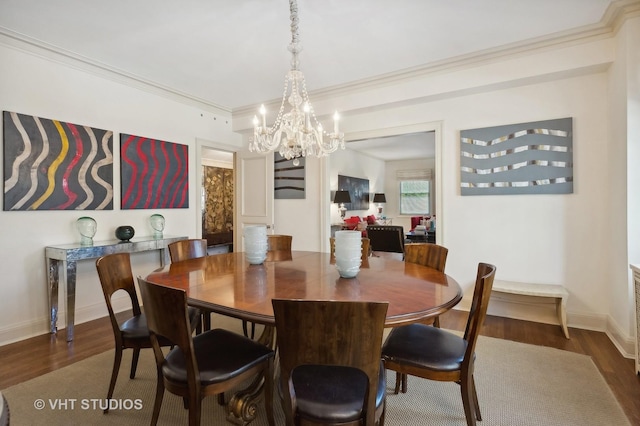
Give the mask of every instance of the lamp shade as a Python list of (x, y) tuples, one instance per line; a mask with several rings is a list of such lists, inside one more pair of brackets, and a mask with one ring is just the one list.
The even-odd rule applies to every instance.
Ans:
[(376, 203), (386, 203), (386, 198), (384, 193), (375, 193), (373, 198), (373, 202)]
[(350, 195), (348, 191), (340, 190), (339, 190), (335, 192), (333, 203), (351, 203), (351, 200)]

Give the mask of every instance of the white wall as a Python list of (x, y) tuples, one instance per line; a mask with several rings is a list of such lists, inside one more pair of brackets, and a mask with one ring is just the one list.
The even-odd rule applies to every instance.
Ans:
[[(442, 243), (450, 249), (446, 270), (463, 285), (467, 302), (479, 260), (497, 264), (498, 278), (563, 284), (570, 292), (568, 311), (570, 325), (606, 330), (616, 338), (623, 351), (633, 351), (632, 302), (628, 269), (629, 258), (640, 262), (639, 251), (627, 235), (640, 228), (633, 214), (638, 212), (638, 173), (625, 171), (626, 161), (633, 165), (637, 159), (625, 156), (639, 151), (639, 86), (640, 18), (627, 18), (617, 34), (562, 43), (437, 69), (423, 75), (412, 74), (378, 86), (365, 85), (350, 93), (342, 92), (331, 99), (331, 103), (342, 105), (343, 132), (361, 132), (427, 123), (439, 123), (438, 152), (441, 178), (438, 228)], [(193, 165), (196, 138), (228, 144), (242, 144), (238, 135), (231, 132), (248, 129), (253, 112), (229, 119), (229, 114), (211, 107), (182, 103), (3, 45), (0, 39), (0, 63), (12, 65), (0, 67), (0, 106), (5, 110), (114, 130), (116, 148), (120, 131), (189, 145)], [(461, 196), (459, 188), (459, 131), (466, 129), (557, 118), (574, 117), (574, 194), (561, 195), (509, 196)], [(4, 212), (0, 212), (0, 273), (4, 278), (0, 293), (0, 344), (48, 331), (47, 302), (43, 253), (45, 245), (79, 241), (73, 223), (82, 212)], [(384, 185), (380, 166), (356, 159), (342, 158), (339, 152), (328, 161), (308, 161), (306, 200), (280, 200), (276, 205), (276, 231), (293, 234), (295, 249), (315, 249), (327, 223), (337, 220), (337, 208), (331, 205), (325, 221), (321, 208), (338, 182), (321, 182), (320, 175), (334, 180), (347, 162), (355, 177), (369, 177), (372, 193)], [(127, 223), (143, 234), (150, 211), (119, 211), (119, 165), (117, 155), (114, 166), (115, 210), (91, 213), (98, 221), (97, 239), (110, 238), (116, 226)], [(80, 263), (77, 314), (78, 322), (105, 314), (104, 305), (92, 262)], [(195, 207), (161, 211), (167, 219), (167, 233), (195, 236), (197, 227)], [(134, 273), (144, 273), (158, 264), (156, 256), (142, 254), (134, 256)], [(319, 114), (330, 111), (321, 100), (313, 106)], [(195, 184), (196, 167), (190, 168), (190, 184)], [(190, 206), (196, 206), (194, 191), (190, 192)], [(615, 83), (621, 75), (626, 83)]]
[[(114, 229), (120, 225), (132, 225), (138, 236), (151, 235), (147, 217), (158, 211), (166, 217), (165, 234), (195, 237), (197, 222), (195, 180), (200, 168), (195, 166), (195, 139), (200, 138), (232, 144), (240, 144), (240, 137), (231, 131), (230, 113), (213, 107), (188, 105), (68, 66), (6, 46), (0, 42), (0, 106), (3, 111), (9, 111), (114, 131), (114, 209), (109, 211), (0, 211), (0, 274), (3, 278), (0, 288), (0, 344), (48, 332), (48, 303), (44, 254), (44, 246), (79, 242), (79, 235), (75, 228), (75, 221), (79, 216), (90, 215), (97, 220), (98, 228), (95, 240), (114, 239)], [(119, 136), (120, 132), (189, 145), (190, 171), (189, 209), (141, 210), (120, 211)], [(92, 260), (79, 262), (76, 307), (76, 323), (106, 315), (105, 304)], [(159, 266), (159, 256), (155, 253), (141, 253), (133, 256), (134, 274), (144, 274)], [(60, 310), (58, 328), (64, 328), (64, 290), (60, 288)]]
[[(459, 308), (468, 307), (478, 262), (490, 262), (496, 264), (498, 278), (519, 281), (561, 284), (569, 290), (568, 315), (571, 326), (607, 331), (624, 354), (633, 354), (634, 331), (629, 312), (633, 302), (628, 293), (627, 266), (622, 277), (620, 265), (626, 261), (626, 220), (615, 212), (626, 209), (627, 195), (624, 188), (625, 162), (618, 152), (620, 143), (614, 143), (611, 128), (610, 66), (617, 60), (612, 39), (600, 37), (578, 43), (543, 48), (476, 63), (469, 63), (457, 68), (391, 82), (382, 88), (366, 88), (334, 101), (352, 105), (354, 110), (343, 110), (343, 131), (355, 133), (432, 123), (439, 123), (439, 155), (441, 202), (438, 223), (440, 242), (450, 249), (446, 270), (464, 287), (465, 299)], [(564, 195), (461, 196), (459, 186), (459, 138), (460, 130), (558, 118), (573, 117), (574, 193)], [(529, 319), (555, 321), (550, 310), (530, 306), (492, 303), (492, 312), (509, 316), (523, 315)], [(335, 167), (334, 163), (346, 164), (339, 155), (332, 154), (329, 180), (346, 168)], [(618, 102), (625, 102), (629, 94), (623, 89), (613, 95)], [(614, 265), (610, 253), (623, 253)], [(622, 124), (620, 139), (626, 139), (626, 124)], [(348, 162), (349, 170), (360, 166), (355, 162)], [(635, 20), (628, 20), (624, 25), (636, 27)], [(637, 50), (639, 41), (628, 42)], [(624, 45), (627, 52), (633, 51), (630, 45)], [(623, 195), (611, 196), (612, 191)]]

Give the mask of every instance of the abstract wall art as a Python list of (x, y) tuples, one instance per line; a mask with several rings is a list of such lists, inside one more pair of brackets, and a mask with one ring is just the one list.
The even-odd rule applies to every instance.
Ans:
[(4, 200), (3, 207), (4, 211), (17, 210), (113, 210), (113, 132), (70, 123), (11, 112), (3, 111), (3, 126)]
[(345, 203), (345, 207), (348, 210), (368, 210), (370, 206), (369, 193), (369, 180), (360, 178), (338, 175), (338, 190), (348, 190), (352, 203)]
[(188, 146), (149, 138), (124, 134), (120, 134), (121, 152), (121, 209), (189, 208), (188, 188)]
[(460, 131), (461, 171), (461, 195), (545, 194), (567, 194), (573, 192), (573, 157), (572, 118), (558, 119)]
[(297, 158), (299, 164), (295, 165), (293, 159), (288, 160), (276, 152), (274, 155), (274, 199), (305, 199), (305, 157)]

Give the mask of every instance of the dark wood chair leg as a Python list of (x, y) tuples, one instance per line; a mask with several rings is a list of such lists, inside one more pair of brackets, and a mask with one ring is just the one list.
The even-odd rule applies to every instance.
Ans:
[[(121, 364), (122, 354), (122, 347), (116, 347), (112, 372), (110, 383), (107, 396), (107, 400), (110, 400), (112, 398), (117, 378), (119, 370)], [(109, 408), (108, 406), (103, 412), (108, 414)]]
[(476, 426), (476, 411), (474, 407), (471, 406), (474, 404), (473, 389), (473, 384), (470, 379), (463, 379), (460, 384), (464, 410), (466, 419), (467, 426)]
[(243, 333), (245, 337), (250, 337), (248, 338), (254, 339), (255, 335), (255, 323), (250, 323), (251, 325), (251, 332), (249, 336), (248, 330), (248, 326), (249, 322), (245, 320), (243, 320), (242, 325), (243, 329)]
[(140, 352), (140, 348), (134, 348), (133, 351), (131, 367), (130, 375), (130, 379), (134, 379), (136, 373), (139, 357)]
[(158, 371), (157, 384), (156, 393), (153, 410), (151, 422), (151, 426), (156, 426), (158, 421), (162, 402), (164, 393), (164, 388), (163, 379), (159, 370)]
[(471, 385), (473, 393), (473, 398), (476, 416), (477, 421), (482, 421), (482, 420), (478, 399), (475, 384), (475, 380), (472, 374), (471, 379)]

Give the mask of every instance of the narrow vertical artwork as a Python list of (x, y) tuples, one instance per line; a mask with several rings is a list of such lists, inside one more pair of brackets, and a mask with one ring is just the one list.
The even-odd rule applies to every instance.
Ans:
[(233, 230), (234, 202), (234, 170), (226, 168), (207, 166), (203, 166), (204, 178), (203, 188), (204, 192), (204, 209), (203, 230), (204, 234), (211, 234), (223, 232), (229, 232)]
[(305, 157), (297, 158), (299, 165), (293, 165), (294, 160), (288, 160), (276, 152), (274, 155), (274, 199), (305, 199)]
[(3, 111), (4, 135), (3, 139), (4, 187), (3, 210), (113, 210), (113, 132), (80, 125), (11, 112)]
[(188, 189), (188, 146), (184, 145), (137, 136), (121, 134), (120, 138), (121, 148), (121, 209), (128, 209), (188, 208), (189, 204)]
[(572, 118), (558, 119), (460, 131), (461, 167), (461, 195), (549, 194), (567, 194), (573, 192), (573, 161)]

